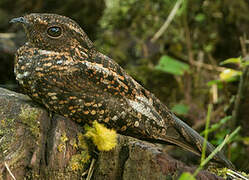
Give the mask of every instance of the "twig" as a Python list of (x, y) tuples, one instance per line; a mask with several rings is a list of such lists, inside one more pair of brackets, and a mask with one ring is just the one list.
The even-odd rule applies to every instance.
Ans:
[(246, 46), (245, 39), (242, 37), (239, 38), (242, 51), (243, 56), (245, 57), (247, 55)]
[(90, 169), (89, 167), (88, 175), (86, 179), (86, 180), (90, 180), (92, 176), (94, 170), (93, 167), (95, 163), (96, 159), (92, 158), (94, 159), (91, 161)]
[(208, 134), (210, 132), (208, 132), (211, 116), (212, 111), (213, 107), (212, 104), (209, 104), (208, 107), (208, 111), (206, 121), (205, 131), (204, 135), (204, 139), (201, 157), (201, 165), (205, 159), (206, 152), (206, 148), (207, 144)]
[[(185, 31), (186, 41), (188, 56), (188, 61), (190, 65), (192, 65), (194, 60), (192, 48), (191, 37), (189, 27), (187, 21), (187, 15), (182, 16), (184, 17), (184, 27)], [(192, 89), (192, 79), (193, 79), (190, 74), (186, 74), (186, 79), (185, 83), (186, 85), (186, 89), (184, 94), (187, 101), (187, 102), (191, 103), (191, 99), (192, 99), (191, 95)], [(199, 78), (198, 75), (197, 78)]]
[(230, 169), (228, 169), (227, 172), (227, 174), (231, 176), (235, 179), (238, 179), (249, 180), (248, 178), (242, 175), (241, 174), (234, 171)]
[(209, 64), (207, 64), (200, 62), (194, 60), (192, 63), (192, 65), (198, 66), (199, 68), (199, 66), (205, 69), (210, 70), (215, 70), (221, 72), (225, 70), (225, 68), (211, 65)]
[(217, 60), (215, 60), (211, 53), (207, 53), (208, 60), (209, 60), (211, 65), (216, 66), (217, 66)]
[[(201, 65), (203, 63), (204, 59), (204, 55), (203, 51), (199, 51), (198, 54), (197, 59), (197, 63), (198, 61)], [(200, 72), (200, 66), (197, 66), (197, 72)]]
[(193, 64), (194, 59), (192, 49), (191, 37), (189, 27), (187, 21), (186, 16), (184, 16), (184, 26), (186, 37), (186, 42), (188, 53), (188, 60), (190, 64)]
[(10, 175), (11, 175), (12, 179), (16, 180), (15, 176), (13, 175), (6, 162), (4, 162), (4, 164), (6, 168)]
[(155, 34), (151, 40), (151, 42), (155, 42), (166, 30), (170, 24), (174, 17), (181, 4), (184, 1), (182, 0), (178, 0), (175, 5), (171, 12), (170, 13), (168, 17), (163, 25)]
[(213, 103), (217, 103), (218, 101), (218, 88), (217, 84), (213, 84), (212, 87), (212, 93), (213, 97), (212, 95), (213, 99)]
[[(194, 59), (191, 65), (197, 66), (199, 68), (205, 69), (207, 70), (221, 72), (225, 70), (227, 68), (216, 66), (218, 65), (213, 65), (204, 63)], [(189, 62), (189, 58), (184, 54), (180, 53), (179, 55), (178, 53), (176, 57), (188, 63)]]

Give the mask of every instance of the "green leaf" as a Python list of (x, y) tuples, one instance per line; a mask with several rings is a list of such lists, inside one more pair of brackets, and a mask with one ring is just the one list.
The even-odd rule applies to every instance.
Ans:
[(249, 137), (242, 137), (242, 139), (241, 139), (245, 145), (249, 145)]
[(183, 172), (185, 173), (182, 173), (179, 179), (180, 180), (196, 180), (194, 176), (188, 172)]
[(205, 14), (201, 13), (197, 14), (195, 17), (195, 21), (200, 22), (204, 21), (205, 19)]
[(186, 115), (188, 113), (189, 109), (189, 107), (187, 105), (183, 104), (176, 104), (176, 106), (175, 104), (171, 110), (175, 113), (181, 115)]
[(241, 76), (242, 72), (243, 71), (239, 71), (227, 68), (228, 69), (226, 69), (219, 74), (219, 79), (213, 80), (208, 82), (207, 85), (210, 86), (214, 85), (215, 84), (220, 85), (224, 82), (228, 82), (227, 83), (231, 82), (238, 81), (240, 76)]
[(225, 70), (221, 72), (219, 76), (220, 80), (228, 82), (232, 82), (230, 81), (235, 79), (236, 81), (236, 77), (240, 76), (242, 73), (243, 72), (227, 68), (226, 70), (225, 68)]
[(222, 82), (222, 81), (218, 79), (216, 80), (212, 80), (208, 82), (207, 83), (208, 86), (213, 86), (211, 85), (217, 84)]
[(209, 44), (204, 47), (205, 52), (211, 52), (214, 48), (213, 44)]
[(241, 64), (241, 61), (242, 63), (241, 57), (237, 57), (239, 58), (230, 58), (226, 60), (221, 62), (220, 65), (231, 64)]
[(185, 73), (183, 72), (189, 71), (189, 65), (173, 58), (169, 56), (168, 56), (165, 55), (160, 58), (159, 63), (155, 68), (158, 70), (159, 70), (175, 75), (182, 75)]
[(244, 66), (249, 66), (249, 61), (247, 61), (249, 60), (245, 61)]

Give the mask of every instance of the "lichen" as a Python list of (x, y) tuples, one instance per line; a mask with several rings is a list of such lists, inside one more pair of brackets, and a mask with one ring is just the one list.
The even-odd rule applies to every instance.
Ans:
[(60, 142), (62, 142), (58, 145), (57, 150), (60, 152), (64, 151), (66, 148), (66, 142), (69, 140), (66, 134), (66, 132), (62, 133), (62, 134), (60, 138)]
[(40, 123), (41, 122), (37, 121), (38, 116), (40, 112), (37, 109), (29, 107), (23, 107), (25, 106), (21, 107), (21, 112), (19, 116), (22, 122), (27, 126), (29, 131), (31, 132), (32, 136), (33, 136), (37, 139), (40, 135)]
[(76, 140), (77, 139), (74, 138), (70, 139), (69, 143), (74, 149), (78, 149), (78, 145)]

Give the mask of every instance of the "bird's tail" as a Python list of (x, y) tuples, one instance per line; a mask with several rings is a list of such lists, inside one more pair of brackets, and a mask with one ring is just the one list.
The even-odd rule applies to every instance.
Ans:
[[(174, 126), (180, 135), (181, 137), (176, 138), (178, 139), (170, 138), (167, 140), (170, 141), (170, 142), (178, 145), (198, 155), (201, 155), (204, 139), (203, 137), (202, 137), (194, 130), (185, 123), (173, 115), (173, 119)], [(214, 157), (213, 160), (226, 166), (230, 168), (234, 168), (234, 165), (224, 156), (223, 152), (219, 151)], [(215, 149), (213, 145), (208, 142), (207, 141), (206, 147), (206, 151), (207, 155), (211, 154), (214, 149)]]

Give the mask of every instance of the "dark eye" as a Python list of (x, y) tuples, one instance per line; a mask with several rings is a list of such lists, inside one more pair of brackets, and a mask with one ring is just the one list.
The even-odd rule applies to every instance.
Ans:
[(61, 35), (61, 31), (62, 32), (60, 27), (53, 26), (53, 27), (48, 28), (47, 32), (49, 36), (55, 37), (59, 37)]

